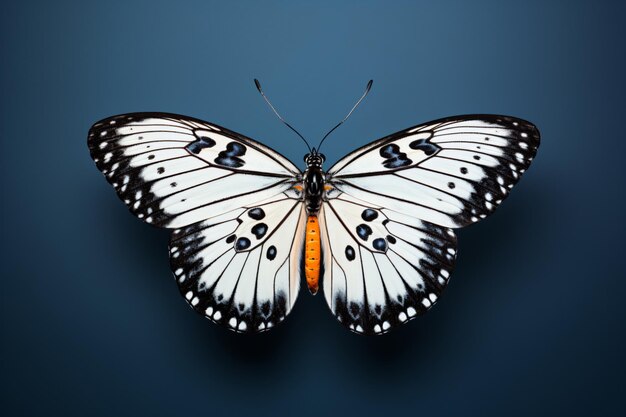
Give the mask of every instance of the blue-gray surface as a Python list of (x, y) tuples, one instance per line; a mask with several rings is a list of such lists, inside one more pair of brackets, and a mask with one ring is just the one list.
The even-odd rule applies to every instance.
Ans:
[[(624, 178), (625, 8), (617, 2), (398, 2), (265, 3), (169, 2), (161, 1), (21, 2), (4, 5), (0, 19), (2, 62), (0, 127), (2, 152), (2, 399), (3, 415), (258, 415), (495, 415), (618, 415), (624, 412), (625, 381), (624, 340)], [(325, 151), (331, 163), (357, 146), (410, 125), (449, 115), (478, 112), (511, 114), (535, 122), (542, 132), (542, 145), (532, 168), (494, 216), (459, 233), (460, 256), (453, 279), (440, 302), (430, 313), (384, 337), (368, 338), (349, 333), (333, 319), (322, 298), (303, 293), (286, 322), (266, 335), (240, 336), (214, 325), (188, 308), (169, 272), (166, 247), (169, 233), (145, 225), (130, 215), (90, 160), (85, 135), (92, 122), (113, 114), (137, 111), (168, 111), (207, 119), (258, 139), (300, 163), (305, 148), (271, 115), (251, 83), (257, 76), (280, 111), (308, 137), (318, 138), (344, 115), (370, 78), (376, 80), (371, 94), (354, 116), (329, 139)]]

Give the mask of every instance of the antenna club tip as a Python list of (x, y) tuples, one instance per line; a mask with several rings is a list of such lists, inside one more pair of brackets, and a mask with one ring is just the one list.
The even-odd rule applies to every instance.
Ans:
[(373, 84), (373, 79), (372, 80), (371, 78), (367, 84), (366, 90), (367, 88), (368, 92), (371, 88)]
[(259, 81), (257, 80), (259, 79), (254, 78), (254, 82), (256, 87), (260, 92), (261, 90), (261, 86)]

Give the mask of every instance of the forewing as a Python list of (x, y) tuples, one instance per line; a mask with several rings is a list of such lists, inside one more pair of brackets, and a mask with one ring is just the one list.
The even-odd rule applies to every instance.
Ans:
[(298, 168), (275, 151), (249, 138), (219, 126), (184, 116), (162, 113), (133, 113), (107, 118), (97, 123), (89, 130), (88, 143), (92, 158), (116, 191), (118, 195), (135, 215), (147, 222), (158, 226), (172, 228), (183, 227), (227, 212), (251, 203), (263, 201), (292, 187), (295, 178), (301, 174)]
[(324, 255), (324, 268), (323, 289), (326, 300), (331, 310), (338, 320), (354, 332), (369, 334), (381, 334), (427, 310), (434, 304), (447, 284), (456, 256), (456, 237), (451, 229), (439, 226), (341, 194), (324, 204), (320, 217)]
[(256, 205), (249, 205), (196, 224), (173, 231), (170, 245), (170, 263), (181, 292), (192, 308), (216, 323), (223, 324), (238, 332), (258, 332), (268, 330), (284, 319), (291, 310), (299, 291), (305, 220), (305, 212), (301, 201), (283, 195)]
[(490, 214), (506, 197), (533, 160), (539, 145), (540, 137), (537, 128), (527, 121), (506, 116), (488, 115), (472, 115), (447, 118), (407, 129), (369, 144), (345, 157), (333, 166), (328, 173), (328, 182), (338, 190), (366, 202), (446, 227), (458, 228), (473, 223)]

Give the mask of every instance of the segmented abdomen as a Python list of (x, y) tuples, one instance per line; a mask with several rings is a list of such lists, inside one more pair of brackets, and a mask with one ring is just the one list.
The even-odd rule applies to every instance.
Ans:
[(319, 225), (317, 216), (312, 215), (307, 218), (305, 245), (305, 275), (308, 286), (312, 294), (316, 294), (318, 290), (319, 286), (320, 260), (321, 254)]

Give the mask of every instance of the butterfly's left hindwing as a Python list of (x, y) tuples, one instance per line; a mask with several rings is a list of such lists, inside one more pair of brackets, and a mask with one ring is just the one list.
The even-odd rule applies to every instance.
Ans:
[(286, 196), (281, 196), (257, 205), (247, 206), (173, 232), (170, 244), (170, 263), (181, 292), (193, 309), (215, 322), (223, 324), (238, 332), (258, 332), (268, 330), (285, 318), (295, 302), (300, 286), (300, 262), (303, 251), (305, 212), (301, 202)]

